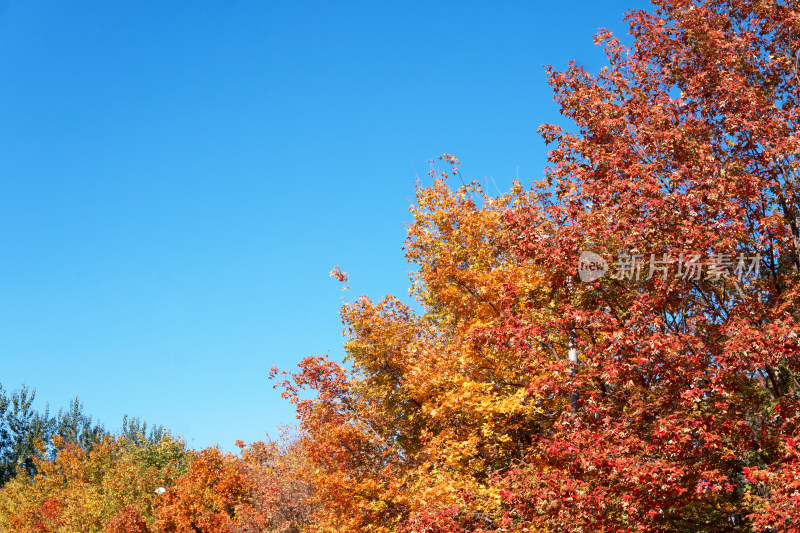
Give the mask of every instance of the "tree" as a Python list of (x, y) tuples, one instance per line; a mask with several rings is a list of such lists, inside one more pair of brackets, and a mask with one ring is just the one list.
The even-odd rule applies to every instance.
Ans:
[(53, 443), (56, 453), (52, 455), (41, 441), (33, 458), (36, 474), (31, 476), (23, 472), (0, 489), (0, 531), (69, 533), (74, 532), (146, 533), (155, 530), (156, 514), (160, 508), (161, 496), (155, 489), (174, 486), (186, 470), (187, 455), (184, 443), (165, 437), (161, 442), (141, 447), (122, 438), (107, 437), (88, 448), (66, 441), (57, 434)]
[[(496, 528), (504, 517), (495, 479), (521, 460), (535, 428), (546, 421), (551, 404), (561, 404), (561, 398), (543, 396), (534, 402), (526, 385), (541, 377), (542, 362), (559, 356), (553, 341), (533, 358), (530, 344), (513, 346), (500, 328), (505, 324), (503, 309), (534, 305), (539, 308), (529, 318), (549, 312), (540, 274), (505, 244), (512, 239), (502, 222), (507, 210), (528, 198), (521, 187), (498, 198), (487, 197), (475, 183), (453, 192), (444, 181), (448, 173), (458, 174), (458, 160), (445, 154), (448, 171), (432, 171), (433, 185), (417, 188), (417, 204), (412, 210), (416, 221), (409, 229), (408, 258), (419, 266), (413, 292), (425, 311), (421, 316), (392, 296), (375, 303), (363, 297), (342, 306), (342, 318), (347, 327), (347, 368), (319, 356), (303, 360), (300, 371), (281, 382), (285, 397), (296, 403), (303, 442), (314, 474), (316, 528), (327, 531), (394, 531), (409, 518), (429, 510), (460, 508), (466, 523)], [(336, 268), (331, 274), (346, 282), (346, 275)], [(303, 394), (304, 389), (317, 392), (312, 399)]]
[(159, 443), (166, 437), (171, 436), (170, 431), (166, 429), (163, 425), (151, 425), (148, 430), (148, 423), (140, 420), (139, 417), (130, 417), (130, 419), (127, 414), (123, 415), (122, 426), (119, 436), (123, 438), (128, 442), (140, 447), (145, 447), (154, 445)]
[(100, 442), (110, 434), (104, 428), (102, 424), (96, 423), (92, 424), (92, 417), (84, 413), (84, 407), (77, 396), (70, 403), (68, 410), (64, 411), (60, 410), (54, 421), (55, 423), (54, 434), (60, 436), (65, 442), (78, 445), (85, 449), (87, 449)]
[[(574, 324), (583, 361), (575, 378), (549, 390), (564, 396), (575, 386), (581, 392), (578, 413), (562, 410), (556, 424), (537, 434), (522, 466), (508, 476), (504, 499), (520, 526), (573, 531), (704, 531), (793, 530), (800, 526), (797, 505), (798, 309), (797, 152), (799, 21), (793, 1), (657, 1), (653, 13), (636, 11), (627, 15), (635, 41), (629, 49), (604, 30), (596, 38), (606, 49), (609, 65), (593, 76), (573, 63), (565, 73), (550, 69), (550, 81), (563, 114), (576, 123), (575, 133), (545, 124), (541, 132), (554, 145), (547, 174), (552, 193), (542, 201), (508, 213), (507, 221), (519, 236), (513, 247), (552, 275), (551, 287), (564, 294), (548, 327), (564, 336)], [(574, 276), (576, 259), (583, 249), (616, 260), (617, 279), (604, 278), (567, 292), (567, 279)], [(650, 267), (657, 274), (637, 277), (636, 269)], [(765, 275), (742, 279), (748, 267)], [(554, 239), (541, 238), (555, 227)]]
[[(605, 30), (596, 35), (609, 61), (597, 76), (572, 63), (565, 72), (547, 69), (562, 114), (576, 123), (575, 132), (545, 124), (540, 131), (553, 148), (545, 178), (526, 191), (517, 183), (509, 195), (488, 199), (474, 183), (452, 190), (441, 172), (431, 186), (418, 189), (414, 224), (409, 228), (408, 258), (418, 266), (412, 291), (424, 311), (418, 315), (391, 296), (376, 304), (364, 298), (344, 306), (342, 314), (348, 333), (346, 366), (310, 357), (284, 385), (286, 396), (295, 402), (319, 491), (322, 529), (333, 531), (489, 531), (793, 531), (800, 528), (799, 338), (800, 244), (798, 192), (800, 33), (798, 6), (790, 1), (657, 0), (653, 12), (633, 11), (627, 15), (634, 43), (627, 48)], [(583, 250), (611, 260), (610, 275), (582, 284), (574, 269)], [(458, 160), (445, 154), (452, 173), (458, 174)], [(571, 347), (580, 353), (579, 364), (567, 360)]]
[(252, 504), (243, 509), (240, 525), (236, 531), (240, 533), (259, 533), (263, 531), (272, 531), (276, 533), (300, 533), (312, 526), (315, 509), (313, 483), (307, 451), (302, 442), (286, 430), (278, 441), (258, 442), (245, 446), (243, 442), (236, 443), (242, 448), (241, 459), (247, 475), (254, 489)]
[(189, 465), (185, 473), (178, 478), (159, 498), (159, 503), (156, 515), (156, 530), (162, 533), (228, 533), (241, 523), (241, 515), (247, 514), (245, 509), (252, 502), (253, 488), (241, 462), (234, 456), (222, 453), (216, 449), (210, 448), (195, 452), (191, 452)]
[(0, 385), (0, 486), (16, 476), (18, 468), (29, 474), (35, 473), (33, 458), (37, 440), (49, 440), (55, 427), (56, 423), (49, 415), (49, 410), (46, 405), (44, 413), (36, 412), (32, 407), (36, 393), (23, 385), (20, 390), (13, 392), (7, 397), (5, 391)]
[[(19, 468), (30, 476), (36, 473), (34, 457), (38, 441), (49, 443), (54, 435), (59, 435), (66, 443), (78, 444), (86, 448), (102, 441), (108, 433), (100, 423), (92, 423), (92, 417), (84, 414), (83, 405), (77, 397), (71, 401), (68, 411), (59, 410), (57, 416), (51, 416), (47, 403), (42, 413), (32, 408), (37, 392), (24, 386), (8, 395), (0, 384), (0, 486), (16, 476)], [(49, 453), (56, 453), (55, 449), (51, 448)]]

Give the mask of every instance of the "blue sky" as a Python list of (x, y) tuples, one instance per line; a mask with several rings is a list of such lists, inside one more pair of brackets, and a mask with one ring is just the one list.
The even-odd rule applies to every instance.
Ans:
[(540, 123), (560, 120), (542, 65), (564, 68), (571, 58), (596, 72), (604, 57), (591, 38), (600, 26), (624, 35), (624, 10), (648, 5), (642, 1), (502, 2), (275, 2), (204, 0), (189, 2), (0, 0), (0, 381), (7, 390), (26, 384), (56, 411), (78, 395), (88, 412), (114, 431), (125, 413), (167, 426), (196, 448), (216, 444), (231, 450), (236, 439), (251, 441), (277, 435), (276, 425), (294, 423), (294, 412), (266, 379), (271, 364), (291, 370), (304, 356), (325, 353), (342, 358), (342, 327), (338, 314), (343, 292), (329, 273), (335, 263), (350, 275), (350, 299), (365, 294), (376, 299), (390, 292), (407, 300), (409, 270), (402, 249), (416, 174), (424, 178), (428, 160), (448, 151), (460, 157), (465, 177), (483, 181), (488, 175), (504, 191), (518, 172), (524, 184), (541, 175), (547, 152), (536, 131)]

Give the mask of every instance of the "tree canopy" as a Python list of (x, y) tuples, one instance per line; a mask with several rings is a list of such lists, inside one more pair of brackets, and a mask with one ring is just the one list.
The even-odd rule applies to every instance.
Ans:
[[(0, 438), (6, 482), (0, 494), (0, 527), (10, 531), (207, 532), (235, 531), (408, 533), (525, 532), (788, 532), (800, 530), (800, 284), (799, 173), (800, 65), (800, 5), (788, 0), (655, 0), (651, 11), (629, 11), (631, 45), (602, 30), (596, 36), (608, 63), (595, 74), (572, 62), (566, 70), (546, 69), (555, 100), (572, 128), (544, 124), (539, 131), (552, 148), (543, 177), (530, 185), (515, 182), (509, 193), (492, 196), (462, 175), (459, 159), (448, 153), (431, 162), (430, 179), (418, 184), (404, 251), (413, 266), (409, 305), (391, 294), (378, 301), (360, 296), (341, 307), (347, 357), (341, 363), (319, 355), (305, 358), (294, 371), (271, 370), (270, 377), (297, 409), (298, 431), (275, 442), (240, 443), (240, 457), (216, 449), (192, 450), (160, 428), (149, 434), (137, 418), (125, 423), (123, 435), (113, 438), (83, 415), (78, 401), (56, 418), (32, 413), (28, 390), (0, 397)], [(330, 274), (346, 285), (349, 277), (336, 266)]]
[[(391, 295), (378, 303), (362, 297), (342, 307), (348, 357), (344, 366), (312, 356), (282, 382), (287, 397), (295, 402), (318, 489), (320, 530), (353, 531), (669, 531), (789, 531), (798, 528), (798, 267), (798, 102), (800, 18), (794, 1), (658, 1), (652, 12), (630, 11), (631, 46), (600, 30), (595, 40), (606, 51), (607, 65), (594, 75), (574, 63), (565, 71), (547, 68), (556, 101), (574, 129), (544, 124), (539, 130), (552, 148), (544, 178), (528, 189), (517, 183), (509, 194), (491, 198), (475, 183), (450, 188), (459, 160), (446, 153), (431, 185), (419, 186), (406, 246), (408, 259), (417, 266), (411, 291), (422, 310), (419, 315)], [(606, 276), (581, 283), (575, 268), (585, 250), (613, 264)], [(577, 351), (579, 363), (568, 360), (570, 349)]]

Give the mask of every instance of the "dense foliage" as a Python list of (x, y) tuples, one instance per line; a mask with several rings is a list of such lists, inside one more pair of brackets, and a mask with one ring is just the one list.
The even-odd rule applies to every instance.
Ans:
[[(14, 471), (0, 489), (0, 532), (17, 533), (167, 533), (200, 532), (207, 533), (272, 531), (289, 533), (310, 522), (313, 506), (310, 501), (304, 452), (288, 433), (280, 442), (239, 443), (242, 455), (225, 454), (215, 447), (193, 451), (161, 426), (148, 427), (137, 418), (124, 418), (120, 434), (115, 436), (93, 423), (76, 400), (68, 411), (53, 418), (32, 409), (33, 394), (24, 389), (12, 394), (5, 410), (7, 425), (3, 434), (6, 457)], [(32, 449), (13, 447), (17, 442), (30, 445)]]
[[(42, 413), (33, 408), (36, 393), (24, 386), (8, 394), (0, 384), (0, 486), (16, 476), (19, 467), (29, 475), (35, 474), (34, 457), (37, 440), (48, 444), (54, 436), (60, 437), (63, 441), (87, 448), (101, 441), (108, 433), (101, 424), (92, 422), (92, 417), (83, 413), (83, 406), (77, 397), (70, 402), (69, 408), (65, 411), (60, 410), (54, 417), (50, 415), (48, 405)], [(127, 417), (123, 424), (123, 432), (128, 431)]]
[[(0, 399), (0, 439), (5, 486), (0, 493), (0, 530), (18, 532), (400, 532), (404, 533), (529, 532), (787, 532), (800, 530), (800, 283), (800, 211), (798, 174), (800, 147), (800, 4), (786, 0), (655, 0), (653, 11), (628, 13), (633, 43), (627, 48), (605, 30), (596, 35), (609, 63), (594, 75), (572, 63), (566, 71), (547, 70), (557, 103), (575, 129), (545, 125), (539, 130), (552, 148), (544, 178), (528, 188), (516, 182), (509, 193), (490, 198), (476, 182), (464, 184), (457, 158), (445, 153), (426, 185), (418, 185), (405, 252), (413, 265), (412, 307), (389, 295), (376, 303), (363, 296), (342, 306), (348, 358), (341, 364), (320, 356), (304, 358), (296, 372), (271, 371), (285, 397), (296, 405), (299, 425), (296, 437), (244, 445), (239, 457), (212, 449), (191, 451), (164, 431), (145, 439), (137, 421), (119, 437), (109, 436), (81, 414), (79, 403), (54, 419), (32, 413), (26, 390)], [(575, 267), (586, 250), (605, 263), (606, 276), (578, 277)], [(348, 276), (336, 267), (331, 274), (346, 284)]]
[[(457, 159), (445, 154), (448, 169), (434, 172), (434, 184), (419, 187), (407, 244), (407, 258), (418, 266), (412, 291), (423, 311), (417, 313), (391, 296), (377, 303), (361, 297), (341, 310), (348, 333), (348, 367), (317, 356), (304, 360), (298, 372), (282, 380), (286, 396), (297, 404), (305, 444), (313, 467), (319, 531), (741, 531), (795, 531), (800, 529), (799, 314), (798, 153), (800, 14), (794, 1), (658, 0), (652, 13), (637, 11), (628, 14), (634, 44), (628, 48), (604, 30), (597, 35), (609, 62), (596, 76), (575, 65), (548, 74), (563, 115), (575, 122), (574, 132), (546, 124), (540, 132), (553, 147), (545, 179), (528, 190), (517, 184), (509, 194), (491, 199), (475, 183), (451, 189), (445, 175), (459, 173)], [(615, 262), (608, 275), (587, 283), (579, 281), (575, 268), (582, 250)]]

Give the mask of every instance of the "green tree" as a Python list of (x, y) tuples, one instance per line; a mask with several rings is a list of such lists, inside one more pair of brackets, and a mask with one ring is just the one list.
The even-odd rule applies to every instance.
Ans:
[(57, 422), (49, 416), (49, 409), (46, 405), (44, 412), (40, 413), (33, 408), (36, 392), (23, 385), (20, 390), (12, 392), (9, 396), (0, 385), (0, 447), (0, 484), (4, 484), (16, 475), (18, 467), (29, 474), (35, 473), (35, 466), (32, 458), (36, 450), (37, 441), (50, 441)]
[(85, 449), (89, 449), (95, 444), (102, 441), (109, 433), (100, 423), (92, 423), (92, 417), (84, 413), (83, 405), (77, 396), (70, 403), (69, 408), (64, 411), (59, 410), (58, 414), (55, 418), (55, 425), (54, 434), (61, 436), (66, 443), (78, 445)]

